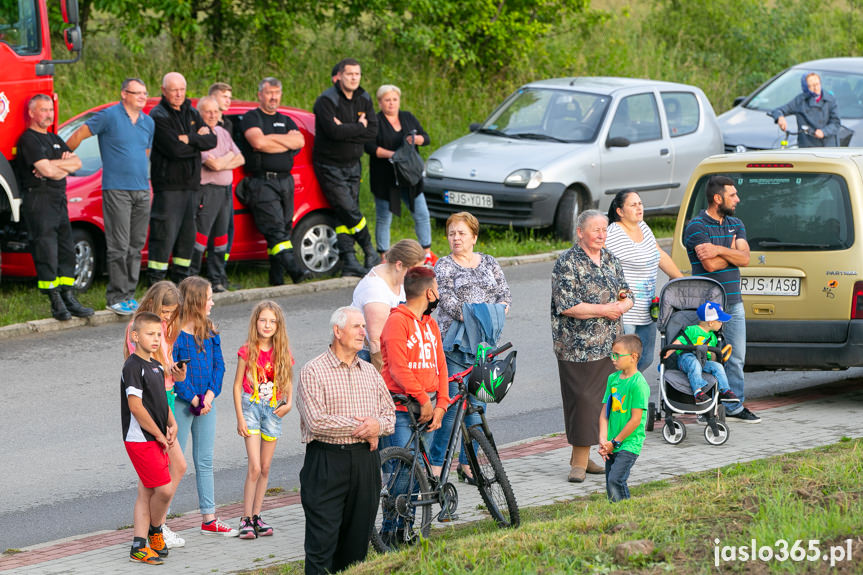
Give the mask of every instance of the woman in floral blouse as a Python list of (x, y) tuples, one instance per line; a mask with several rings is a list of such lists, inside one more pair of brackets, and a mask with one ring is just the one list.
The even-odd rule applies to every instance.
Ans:
[[(445, 340), (452, 323), (462, 321), (462, 305), (476, 303), (503, 304), (508, 313), (512, 297), (501, 267), (493, 256), (473, 251), (478, 238), (479, 223), (475, 216), (466, 211), (450, 215), (446, 223), (447, 236), (451, 250), (450, 254), (439, 259), (435, 266), (440, 295), (438, 317), (441, 337)], [(437, 475), (443, 461), (454, 419), (454, 410), (449, 410), (445, 416), (439, 431), (435, 434), (430, 454), (433, 470)], [(450, 375), (463, 371), (473, 363), (465, 363), (464, 353), (446, 352), (447, 368)], [(459, 477), (468, 482), (473, 482), (466, 455), (462, 448), (458, 470)], [(479, 416), (475, 414), (466, 421), (468, 426), (479, 423)], [(457, 394), (457, 383), (450, 382), (450, 398)], [(485, 405), (471, 395), (470, 400), (473, 404)], [(497, 342), (487, 341), (492, 346)]]
[(604, 473), (604, 468), (589, 459), (590, 446), (597, 442), (599, 416), (608, 376), (615, 370), (609, 356), (615, 338), (623, 334), (621, 316), (633, 306), (634, 301), (619, 261), (604, 246), (607, 235), (608, 219), (598, 210), (587, 210), (579, 215), (577, 223), (578, 242), (558, 258), (552, 273), (551, 321), (554, 350), (558, 362), (567, 439), (572, 448), (569, 482), (583, 482), (586, 473)]

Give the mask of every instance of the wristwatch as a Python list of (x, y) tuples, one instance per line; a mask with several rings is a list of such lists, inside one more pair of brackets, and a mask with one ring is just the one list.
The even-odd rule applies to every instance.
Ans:
[(621, 442), (616, 440), (617, 439), (612, 439), (611, 442), (613, 446), (614, 449), (619, 449), (621, 446)]

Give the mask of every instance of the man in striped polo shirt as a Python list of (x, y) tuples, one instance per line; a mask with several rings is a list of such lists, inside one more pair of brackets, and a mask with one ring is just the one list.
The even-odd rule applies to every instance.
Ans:
[(726, 341), (732, 345), (732, 354), (725, 367), (730, 388), (740, 399), (740, 403), (725, 412), (727, 416), (746, 423), (760, 423), (761, 419), (744, 406), (744, 379), (743, 368), (745, 360), (746, 335), (745, 310), (741, 296), (739, 267), (749, 266), (750, 252), (744, 225), (740, 219), (732, 216), (740, 199), (732, 179), (725, 176), (714, 175), (709, 179), (705, 191), (708, 207), (689, 222), (684, 230), (683, 239), (692, 268), (692, 275), (709, 277), (719, 282), (727, 292), (726, 310), (733, 318), (724, 324), (723, 331)]

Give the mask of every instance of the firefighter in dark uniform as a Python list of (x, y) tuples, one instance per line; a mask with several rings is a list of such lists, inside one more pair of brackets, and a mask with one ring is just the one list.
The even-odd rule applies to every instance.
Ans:
[(66, 176), (82, 167), (81, 161), (56, 134), (47, 131), (54, 123), (54, 101), (47, 95), (37, 94), (28, 102), (29, 127), (21, 136), (18, 143), (24, 219), (27, 226), (31, 250), (37, 274), (38, 288), (50, 297), (52, 317), (61, 321), (69, 320), (71, 316), (88, 317), (94, 315), (94, 310), (79, 303), (74, 293), (75, 253), (67, 207), (66, 186)]
[[(333, 71), (334, 84), (320, 95), (314, 105), (316, 137), (313, 153), (314, 170), (325, 197), (332, 207), (339, 223), (336, 229), (338, 246), (343, 275), (364, 276), (368, 269), (380, 263), (380, 258), (373, 246), (367, 224), (359, 207), (359, 189), (361, 173), (361, 158), (364, 152), (364, 143), (375, 141), (377, 130), (377, 120), (371, 98), (360, 86), (361, 70), (359, 62), (351, 58), (346, 58), (337, 64)], [(365, 255), (365, 268), (357, 261), (354, 249), (355, 240), (361, 247)]]
[(196, 238), (195, 220), (201, 176), (201, 152), (215, 148), (218, 138), (202, 120), (198, 112), (186, 97), (186, 81), (180, 73), (172, 72), (165, 75), (162, 82), (162, 99), (149, 113), (155, 124), (153, 147), (151, 154), (151, 182), (153, 190), (153, 200), (150, 216), (148, 268), (148, 280), (151, 285), (166, 278), (169, 260), (173, 254), (172, 280), (178, 283), (188, 276)]
[(252, 212), (256, 226), (266, 240), (270, 262), (270, 285), (284, 284), (283, 271), (287, 271), (295, 284), (310, 279), (311, 273), (301, 266), (295, 257), (291, 239), (294, 209), (294, 182), (291, 172), (294, 157), (304, 145), (304, 138), (293, 119), (277, 111), (281, 101), (282, 85), (277, 78), (268, 77), (259, 82), (258, 93), (259, 107), (243, 115), (240, 127), (246, 141), (246, 165), (251, 175), (246, 181), (248, 204)]

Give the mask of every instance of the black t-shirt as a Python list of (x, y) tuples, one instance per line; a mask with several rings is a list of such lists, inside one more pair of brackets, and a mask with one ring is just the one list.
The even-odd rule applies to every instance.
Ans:
[(121, 395), (121, 411), (122, 429), (124, 441), (131, 442), (155, 441), (155, 436), (142, 429), (130, 411), (127, 396), (135, 395), (141, 398), (144, 407), (162, 433), (166, 433), (169, 414), (169, 408), (165, 388), (165, 378), (163, 369), (160, 363), (155, 360), (147, 361), (133, 353), (126, 361), (123, 368), (120, 387)]
[(19, 156), (21, 164), (21, 179), (23, 189), (46, 187), (62, 190), (66, 188), (66, 179), (54, 180), (35, 176), (33, 172), (35, 163), (44, 159), (51, 160), (61, 159), (64, 152), (71, 151), (63, 140), (55, 134), (50, 132), (44, 134), (28, 128), (22, 135), (18, 142)]
[[(264, 135), (275, 134), (286, 134), (292, 130), (298, 130), (296, 123), (289, 117), (278, 112), (272, 115), (267, 114), (257, 108), (244, 114), (240, 128), (244, 136), (248, 129), (255, 127), (260, 128)], [(248, 142), (244, 154), (247, 160), (247, 167), (252, 173), (267, 172), (277, 172), (286, 174), (291, 171), (296, 150), (279, 153), (262, 153), (254, 150)]]

